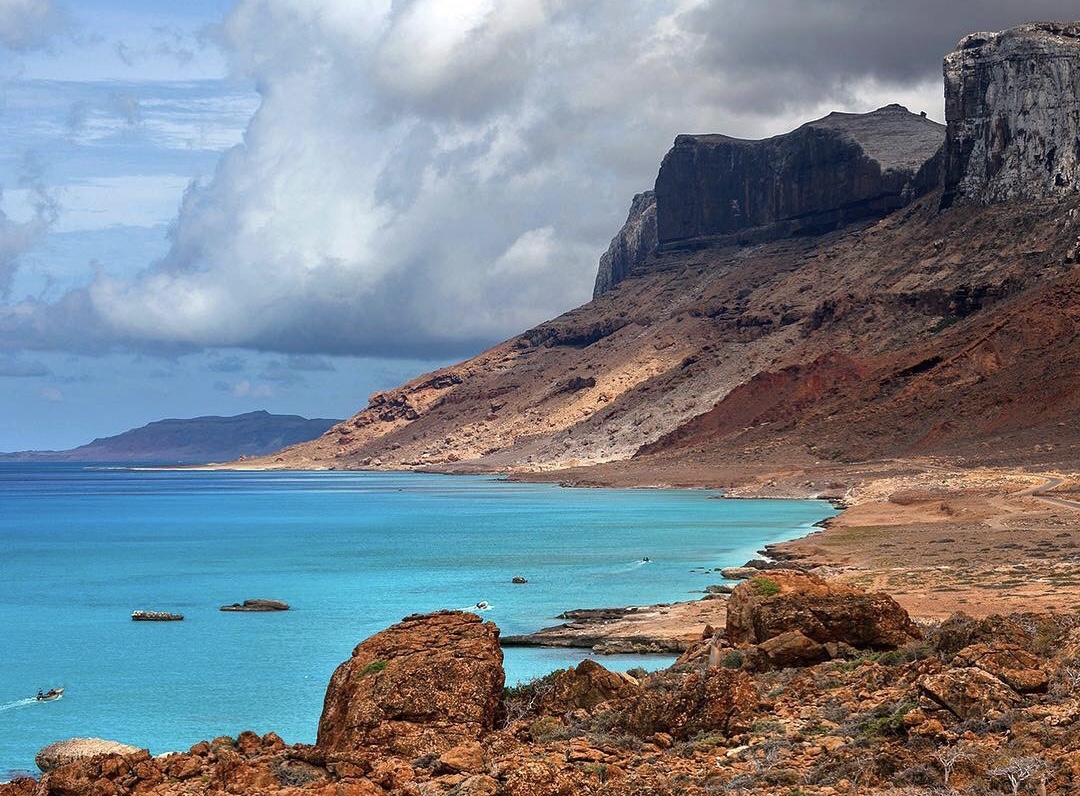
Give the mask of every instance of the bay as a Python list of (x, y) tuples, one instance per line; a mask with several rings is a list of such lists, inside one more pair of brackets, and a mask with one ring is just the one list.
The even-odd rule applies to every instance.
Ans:
[[(551, 484), (519, 484), (492, 478), (401, 473), (168, 471), (0, 463), (0, 773), (34, 769), (33, 756), (44, 744), (70, 737), (104, 737), (150, 748), (155, 753), (187, 748), (199, 740), (248, 729), (278, 732), (288, 743), (313, 741), (327, 680), (359, 641), (412, 613), (490, 605), (482, 614), (510, 635), (558, 623), (555, 615), (570, 608), (644, 604), (689, 599), (720, 577), (712, 568), (741, 564), (764, 544), (804, 535), (813, 523), (835, 512), (823, 501), (719, 500), (708, 490), (565, 489)], [(505, 652), (508, 684), (580, 662), (587, 651), (510, 649)], [(217, 607), (249, 598), (284, 599), (293, 610), (271, 614), (222, 613)], [(600, 660), (611, 668), (660, 668), (672, 659), (614, 655)], [(137, 608), (184, 613), (183, 623), (134, 623), (129, 616)], [(56, 703), (26, 702), (39, 689), (62, 685), (68, 689)], [(510, 583), (515, 574), (529, 579), (525, 586)]]

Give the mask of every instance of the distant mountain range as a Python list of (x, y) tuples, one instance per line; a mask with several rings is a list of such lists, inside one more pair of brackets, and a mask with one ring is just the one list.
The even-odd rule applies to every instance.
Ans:
[(314, 439), (341, 421), (334, 419), (309, 419), (294, 415), (277, 415), (264, 411), (255, 411), (231, 417), (207, 416), (188, 419), (165, 419), (109, 437), (96, 439), (89, 443), (69, 450), (57, 451), (26, 451), (0, 454), (0, 461), (138, 462), (192, 464), (234, 460), (244, 457), (264, 455), (288, 446)]

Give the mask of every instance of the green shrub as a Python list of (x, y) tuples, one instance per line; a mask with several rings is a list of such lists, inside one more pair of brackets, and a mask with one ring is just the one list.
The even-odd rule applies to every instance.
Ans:
[(778, 594), (781, 590), (780, 585), (775, 581), (768, 578), (759, 576), (750, 580), (750, 585), (758, 595), (766, 597)]
[(388, 666), (388, 661), (380, 659), (376, 659), (364, 667), (360, 674), (361, 679), (369, 675), (376, 674), (384, 670)]

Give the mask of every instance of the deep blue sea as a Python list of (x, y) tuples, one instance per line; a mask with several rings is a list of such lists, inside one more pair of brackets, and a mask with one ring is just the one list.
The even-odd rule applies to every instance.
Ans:
[[(835, 512), (824, 502), (722, 500), (709, 491), (568, 489), (546, 484), (518, 484), (490, 478), (395, 473), (158, 471), (59, 465), (0, 465), (0, 781), (13, 771), (35, 771), (34, 754), (51, 741), (79, 736), (102, 737), (148, 747), (154, 753), (187, 748), (199, 740), (248, 729), (277, 732), (288, 742), (313, 742), (328, 678), (359, 641), (411, 613), (491, 603), (485, 614), (509, 635), (556, 624), (555, 615), (571, 608), (642, 604), (689, 599), (720, 576), (706, 569), (744, 563), (762, 544), (803, 535), (812, 523)], [(588, 652), (510, 649), (506, 651), (507, 682), (521, 681), (580, 661)], [(291, 603), (292, 611), (272, 614), (222, 613), (217, 607), (249, 598), (273, 598)], [(184, 613), (184, 622), (144, 623), (129, 620), (134, 608)], [(611, 668), (666, 665), (670, 660), (620, 656), (601, 660)], [(26, 703), (38, 688), (67, 687), (57, 702)], [(528, 585), (510, 584), (516, 574), (528, 578)]]

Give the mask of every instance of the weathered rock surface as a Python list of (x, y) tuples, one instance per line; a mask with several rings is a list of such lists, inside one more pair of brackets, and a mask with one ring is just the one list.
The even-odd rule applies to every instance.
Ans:
[(647, 191), (634, 196), (626, 222), (610, 243), (608, 250), (601, 256), (593, 294), (594, 298), (604, 294), (625, 278), (635, 268), (644, 264), (648, 256), (657, 248), (656, 198), (654, 191)]
[(982, 203), (1060, 196), (1080, 192), (1080, 23), (1041, 22), (1028, 24), (997, 33), (975, 33), (963, 38), (944, 62), (947, 131), (944, 152), (944, 207), (961, 200)]
[(101, 755), (112, 754), (128, 755), (140, 752), (139, 747), (112, 741), (95, 738), (73, 738), (68, 740), (53, 743), (41, 749), (35, 757), (35, 761), (41, 771), (49, 772), (69, 763)]
[[(794, 631), (819, 645), (841, 643), (857, 648), (893, 649), (922, 636), (907, 613), (885, 593), (868, 593), (856, 587), (830, 583), (815, 575), (787, 570), (774, 570), (739, 584), (728, 600), (726, 638), (729, 643), (737, 645), (760, 644)], [(816, 649), (790, 636), (784, 643), (776, 642), (771, 649), (778, 655), (812, 656)]]
[(1019, 693), (1025, 693), (1045, 691), (1049, 683), (1049, 677), (1042, 667), (1042, 660), (1033, 653), (1016, 645), (1001, 641), (991, 644), (980, 643), (966, 647), (958, 652), (952, 663), (957, 666), (975, 667), (997, 678)]
[(453, 611), (410, 617), (357, 645), (351, 658), (338, 667), (330, 681), (319, 725), (317, 747), (328, 752), (349, 752), (374, 746), (408, 758), (442, 753), (459, 744), (479, 739), (493, 728), (504, 679), (498, 628), (473, 614)]
[(282, 601), (266, 599), (248, 599), (240, 603), (236, 603), (220, 607), (219, 610), (226, 612), (266, 612), (285, 611), (290, 610), (290, 606), (286, 603)]
[(943, 126), (896, 104), (865, 114), (832, 113), (784, 135), (757, 141), (738, 139), (722, 135), (680, 135), (662, 162), (655, 186), (658, 242), (662, 247), (758, 229), (757, 240), (828, 231), (860, 219), (882, 217), (936, 186), (937, 173), (921, 170), (940, 148), (946, 132)]
[(978, 668), (969, 667), (952, 669), (922, 678), (918, 684), (922, 692), (928, 699), (928, 706), (947, 710), (961, 720), (973, 718), (983, 718), (991, 711), (1003, 711), (1016, 706), (1021, 702), (1020, 696), (1006, 684), (992, 675)]

